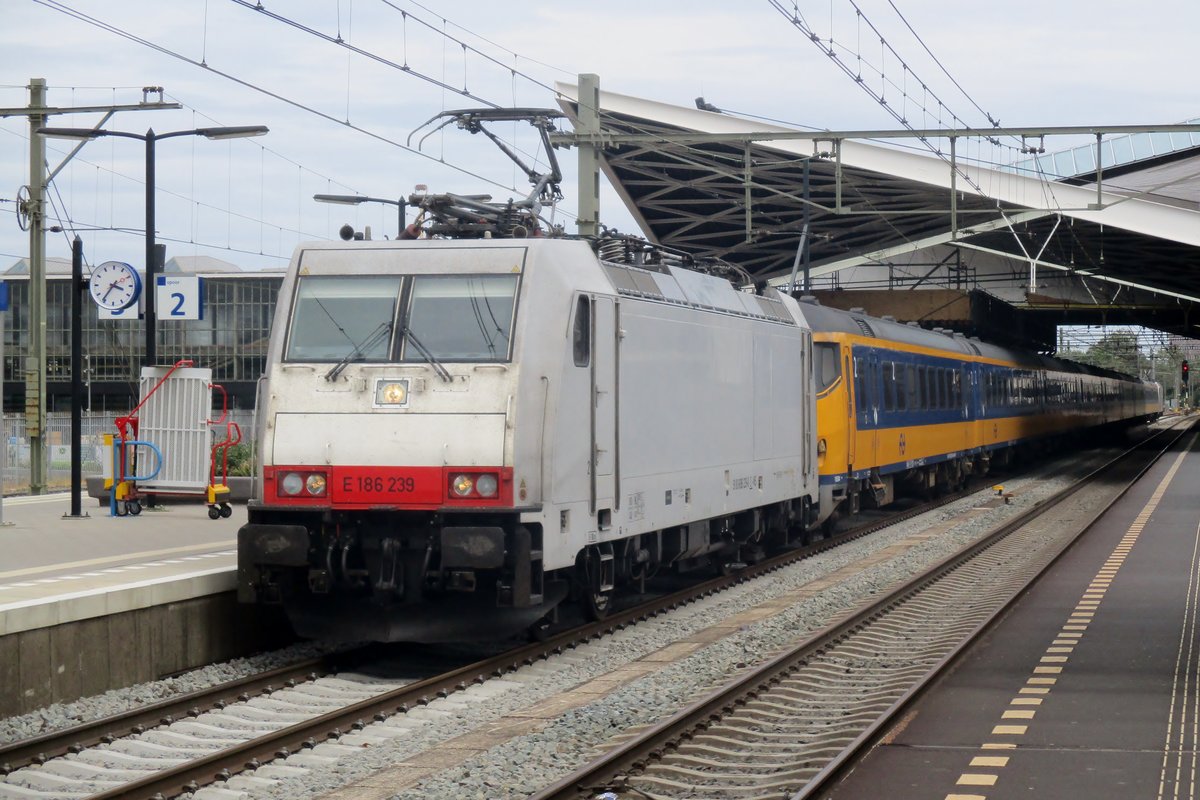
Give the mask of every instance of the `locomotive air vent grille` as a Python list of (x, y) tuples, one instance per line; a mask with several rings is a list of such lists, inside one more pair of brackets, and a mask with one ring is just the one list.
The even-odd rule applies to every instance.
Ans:
[(642, 272), (630, 270), (630, 273), (637, 290), (647, 295), (662, 297), (662, 293), (652, 275)]
[(619, 291), (626, 291), (637, 292), (639, 290), (630, 271), (622, 267), (606, 263), (604, 266), (606, 271)]
[(791, 318), (787, 313), (782, 302), (773, 298), (769, 298), (761, 296), (756, 296), (759, 305), (762, 309), (765, 315), (783, 321), (791, 322)]
[(856, 316), (852, 318), (864, 335), (871, 337), (875, 337), (875, 333), (871, 327), (865, 319)]
[(618, 264), (604, 263), (604, 267), (615, 285), (619, 293), (659, 298), (664, 296), (661, 289), (655, 279), (649, 272), (645, 272), (638, 269), (630, 269)]

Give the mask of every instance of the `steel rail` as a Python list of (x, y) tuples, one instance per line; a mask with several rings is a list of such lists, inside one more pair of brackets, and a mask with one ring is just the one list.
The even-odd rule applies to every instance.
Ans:
[(135, 735), (157, 726), (167, 724), (184, 717), (190, 717), (262, 694), (268, 694), (279, 688), (288, 688), (347, 668), (368, 657), (369, 647), (341, 653), (316, 657), (233, 680), (71, 727), (0, 745), (0, 777), (22, 768), (130, 735)]
[[(1031, 577), (1032, 583), (1063, 555), (1160, 457), (1192, 427), (1191, 423), (1181, 430), (1164, 428), (1085, 476), (1059, 494), (1039, 502), (966, 547), (949, 556), (862, 609), (849, 614), (744, 675), (659, 722), (548, 787), (530, 796), (527, 800), (562, 800), (594, 795), (607, 789), (619, 792), (622, 788), (619, 776), (638, 771), (665, 752), (769, 688), (771, 684), (817, 654), (887, 613), (889, 609), (1026, 525), (1099, 478), (1107, 475), (1163, 435), (1176, 434), (1138, 470), (1127, 485)], [(919, 696), (921, 692), (993, 624), (1026, 589), (1028, 584), (1013, 591), (997, 610), (890, 707), (790, 800), (803, 800), (828, 787), (865, 746), (870, 743)]]

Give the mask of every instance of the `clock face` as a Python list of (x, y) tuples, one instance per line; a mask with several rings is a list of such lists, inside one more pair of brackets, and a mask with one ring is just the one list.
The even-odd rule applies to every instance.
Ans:
[(108, 261), (99, 265), (92, 270), (89, 282), (89, 292), (94, 302), (102, 308), (115, 311), (129, 307), (137, 301), (141, 290), (141, 278), (133, 267), (122, 262)]

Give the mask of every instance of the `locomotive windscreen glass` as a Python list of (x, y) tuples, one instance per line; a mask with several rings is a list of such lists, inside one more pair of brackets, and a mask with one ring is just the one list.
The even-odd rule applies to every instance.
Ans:
[(400, 276), (364, 277), (307, 276), (300, 279), (289, 335), (287, 354), (288, 360), (335, 361), (353, 355), (352, 361), (383, 361), (388, 359), (391, 340), (390, 332), (400, 291), (401, 280)]
[[(405, 325), (434, 357), (440, 360), (508, 361), (518, 276), (514, 275), (472, 275), (468, 276), (415, 276)], [(405, 343), (403, 360), (423, 360), (422, 353)]]

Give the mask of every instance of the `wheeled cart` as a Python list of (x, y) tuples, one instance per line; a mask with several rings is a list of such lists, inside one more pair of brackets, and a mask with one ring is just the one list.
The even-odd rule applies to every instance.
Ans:
[[(141, 498), (166, 495), (198, 497), (208, 504), (210, 519), (228, 518), (232, 513), (228, 483), (228, 458), (230, 449), (242, 440), (238, 424), (228, 420), (227, 397), (223, 387), (211, 382), (211, 370), (193, 367), (191, 361), (183, 360), (170, 367), (147, 367), (142, 369), (140, 401), (130, 414), (115, 419), (117, 433), (112, 439), (112, 474), (110, 487), (110, 513), (114, 516), (138, 515), (144, 506)], [(220, 391), (222, 414), (216, 421), (209, 418), (214, 391)], [(212, 427), (223, 425), (223, 437), (213, 444)]]

